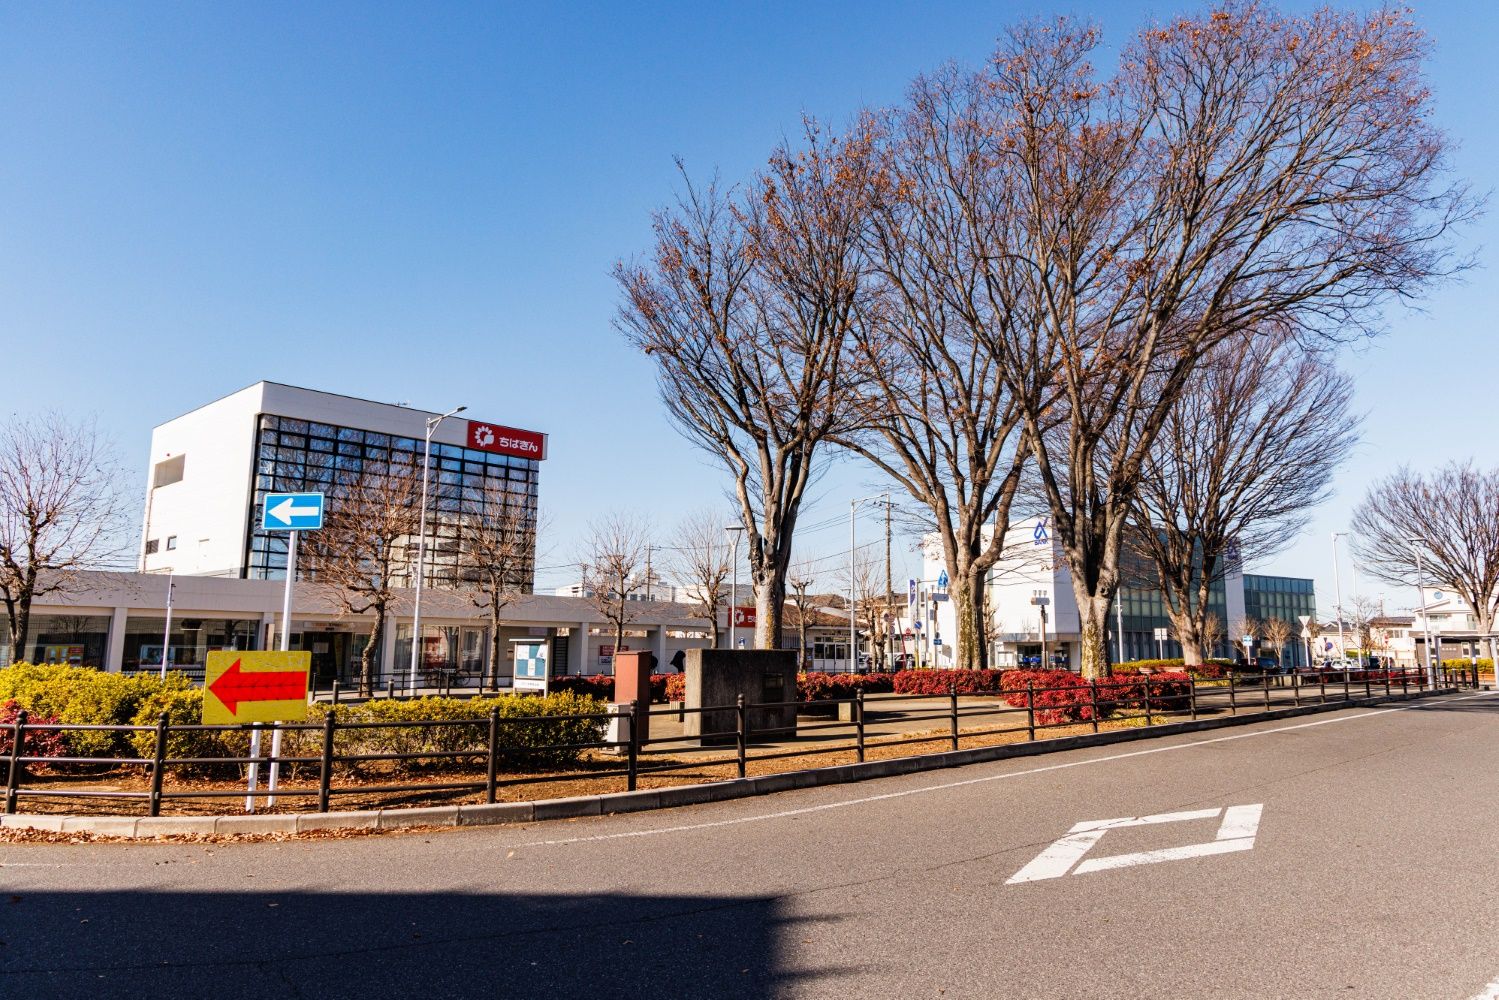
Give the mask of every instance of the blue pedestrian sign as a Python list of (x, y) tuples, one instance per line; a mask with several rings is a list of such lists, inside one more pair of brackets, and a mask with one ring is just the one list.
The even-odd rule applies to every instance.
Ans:
[(318, 530), (323, 526), (324, 493), (269, 493), (265, 499), (262, 523), (263, 530), (282, 531)]

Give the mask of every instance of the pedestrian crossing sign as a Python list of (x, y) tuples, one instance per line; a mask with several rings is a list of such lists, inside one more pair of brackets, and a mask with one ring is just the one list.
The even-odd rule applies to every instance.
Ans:
[(513, 652), (513, 689), (518, 690), (536, 690), (545, 693), (547, 689), (549, 673), (548, 664), (548, 641), (544, 638), (530, 637), (512, 640)]

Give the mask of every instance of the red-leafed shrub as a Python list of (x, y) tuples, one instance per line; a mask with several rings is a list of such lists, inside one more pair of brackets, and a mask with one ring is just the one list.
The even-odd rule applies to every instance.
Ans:
[(672, 702), (680, 702), (685, 701), (686, 683), (686, 675), (682, 673), (675, 673), (665, 676), (664, 685), (664, 700)]
[[(613, 675), (600, 674), (596, 675), (565, 675), (551, 677), (550, 686), (551, 691), (566, 691), (611, 702), (615, 699), (615, 679)], [(650, 700), (654, 703), (666, 702), (669, 676), (665, 674), (651, 674), (648, 680), (650, 688)]]
[[(23, 740), (22, 756), (33, 757), (60, 757), (68, 755), (63, 735), (57, 730), (28, 730)], [(0, 704), (0, 756), (7, 756), (11, 753), (15, 721), (22, 707), (13, 699)], [(42, 715), (34, 716), (28, 715), (27, 724), (50, 725), (57, 724), (58, 720), (55, 716)]]
[(1146, 696), (1149, 695), (1149, 706), (1152, 712), (1173, 712), (1186, 710), (1189, 706), (1191, 678), (1184, 672), (1117, 674), (1098, 680), (1100, 715), (1105, 716), (1121, 710), (1143, 711), (1146, 707)]
[(857, 690), (862, 688), (866, 694), (887, 693), (893, 689), (892, 675), (879, 673), (859, 674), (808, 672), (797, 675), (798, 700), (802, 702), (830, 700), (846, 700), (854, 697)]
[(1186, 666), (1184, 660), (1179, 658), (1138, 660), (1114, 665), (1112, 669), (1114, 674), (1133, 674), (1148, 670), (1154, 673), (1177, 673), (1185, 671), (1197, 679), (1222, 679), (1228, 676), (1233, 666), (1233, 660), (1209, 660), (1201, 664)]
[(1035, 720), (1040, 725), (1056, 725), (1071, 722), (1086, 722), (1092, 720), (1092, 701), (1088, 683), (1077, 675), (1065, 670), (1013, 670), (1004, 672), (1005, 702), (1011, 706), (1021, 708), (1027, 707), (1034, 694)]
[(893, 675), (893, 690), (899, 694), (945, 695), (955, 688), (959, 695), (1000, 694), (1003, 678), (1013, 671), (988, 670), (932, 669), (902, 670)]

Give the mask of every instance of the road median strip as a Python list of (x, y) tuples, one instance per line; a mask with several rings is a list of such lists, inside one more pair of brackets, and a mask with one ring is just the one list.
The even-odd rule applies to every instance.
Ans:
[(1146, 728), (1124, 728), (1029, 742), (1000, 744), (914, 756), (897, 757), (719, 781), (642, 790), (520, 802), (290, 814), (161, 817), (81, 816), (46, 814), (0, 815), (0, 829), (140, 840), (178, 836), (225, 837), (298, 834), (342, 830), (387, 830), (523, 824), (546, 820), (572, 819), (702, 804), (778, 793), (795, 789), (826, 786), (1170, 736), (1451, 694), (1453, 689), (1433, 693), (1378, 695), (1356, 701), (1293, 707), (1241, 715), (1165, 723)]

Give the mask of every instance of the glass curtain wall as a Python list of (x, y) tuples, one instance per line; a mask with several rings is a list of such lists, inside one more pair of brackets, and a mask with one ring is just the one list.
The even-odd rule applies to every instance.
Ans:
[[(337, 482), (359, 475), (367, 463), (377, 467), (408, 465), (420, 472), (424, 444), (423, 440), (273, 415), (262, 415), (259, 420), (251, 529), (247, 541), (247, 575), (253, 579), (285, 579), (288, 540), (286, 533), (260, 530), (265, 495), (270, 492), (325, 492), (331, 509), (337, 506)], [(539, 461), (505, 456), (433, 442), (429, 469), (426, 568), (425, 585), (454, 586), (460, 578), (463, 526), (467, 519), (496, 517), (496, 505), (534, 525), (538, 489)], [(534, 535), (526, 540), (524, 556), (519, 560), (516, 584), (527, 593), (534, 583)], [(401, 555), (401, 585), (411, 585), (416, 551), (415, 538)]]

